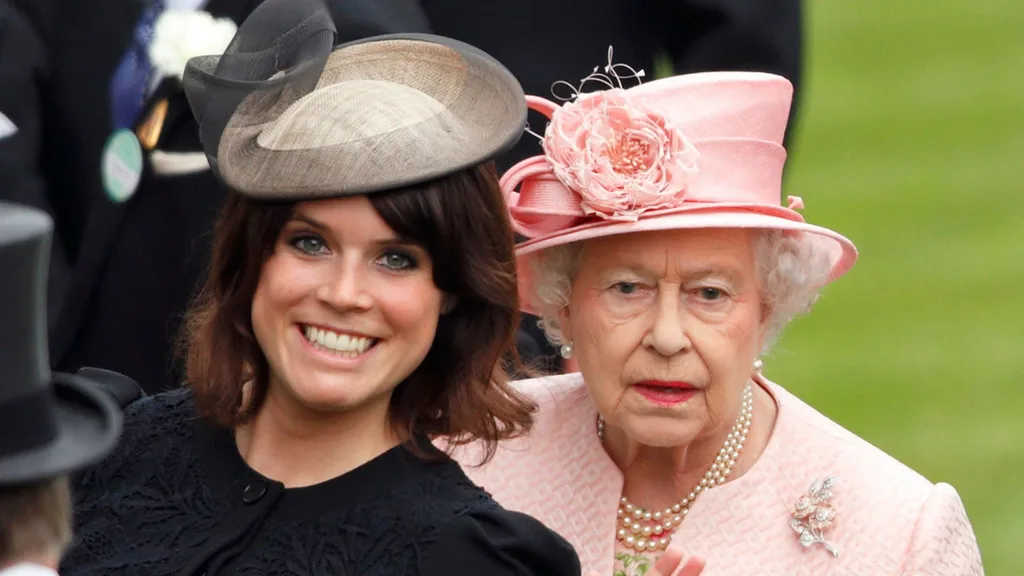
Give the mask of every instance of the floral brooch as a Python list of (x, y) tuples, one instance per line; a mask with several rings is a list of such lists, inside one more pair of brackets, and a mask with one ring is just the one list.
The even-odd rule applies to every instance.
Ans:
[(833, 494), (831, 490), (839, 480), (833, 476), (829, 476), (822, 480), (813, 482), (807, 493), (799, 498), (793, 507), (789, 523), (791, 527), (799, 536), (799, 543), (806, 548), (819, 543), (836, 558), (840, 554), (835, 546), (825, 539), (825, 534), (836, 520), (837, 512), (831, 501)]

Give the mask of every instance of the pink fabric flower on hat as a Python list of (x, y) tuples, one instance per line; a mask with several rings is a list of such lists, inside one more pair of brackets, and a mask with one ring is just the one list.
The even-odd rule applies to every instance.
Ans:
[(615, 220), (634, 221), (645, 211), (679, 205), (685, 196), (688, 182), (698, 170), (699, 153), (689, 140), (660, 113), (630, 99), (626, 90), (612, 89), (600, 92), (580, 95), (576, 101), (568, 103), (555, 110), (543, 141), (543, 147), (557, 179), (582, 197), (581, 208), (587, 214)]

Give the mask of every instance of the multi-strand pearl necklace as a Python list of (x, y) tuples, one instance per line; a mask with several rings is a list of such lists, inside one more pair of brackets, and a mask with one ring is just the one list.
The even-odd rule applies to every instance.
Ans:
[[(741, 452), (749, 431), (753, 409), (753, 392), (749, 382), (743, 393), (741, 409), (738, 417), (712, 465), (706, 472), (698, 485), (681, 501), (661, 511), (652, 512), (632, 504), (624, 495), (621, 499), (617, 514), (621, 526), (617, 532), (617, 538), (625, 547), (641, 552), (648, 550), (653, 551), (667, 548), (673, 533), (683, 520), (696, 498), (703, 492), (726, 481)], [(604, 437), (604, 419), (599, 417), (597, 427), (598, 437), (603, 441)]]

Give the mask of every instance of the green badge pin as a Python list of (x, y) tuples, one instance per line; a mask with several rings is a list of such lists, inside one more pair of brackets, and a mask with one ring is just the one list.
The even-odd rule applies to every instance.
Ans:
[(132, 197), (140, 182), (143, 169), (143, 154), (139, 141), (131, 130), (121, 129), (115, 132), (109, 137), (104, 149), (102, 161), (102, 179), (105, 190), (109, 198), (116, 203), (121, 203)]

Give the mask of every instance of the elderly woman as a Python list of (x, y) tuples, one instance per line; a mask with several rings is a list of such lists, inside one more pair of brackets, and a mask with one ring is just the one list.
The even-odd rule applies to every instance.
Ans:
[(518, 246), (521, 296), (566, 357), (577, 361), (580, 372), (523, 381), (518, 386), (541, 405), (537, 423), (530, 436), (503, 444), (490, 464), (478, 467), (473, 449), (459, 454), (467, 472), (504, 505), (533, 515), (566, 537), (579, 552), (584, 569), (604, 575), (644, 574), (666, 549), (677, 548), (705, 561), (704, 575), (971, 575), (983, 573), (975, 537), (957, 492), (947, 484), (935, 484), (833, 422), (764, 376), (760, 357), (794, 316), (807, 311), (825, 285), (848, 272), (858, 255), (853, 244), (838, 233), (804, 222), (798, 197), (782, 205), (780, 187), (786, 153), (781, 143), (791, 99), (791, 85), (783, 78), (761, 73), (722, 72), (676, 76), (625, 89), (614, 65), (601, 76), (610, 89), (580, 95), (561, 106), (533, 97), (529, 105), (551, 118), (543, 138), (543, 154), (515, 166), (502, 178), (515, 227), (530, 239)]
[(217, 173), (232, 188), (213, 236), (213, 257), (208, 279), (190, 316), (187, 344), (187, 387), (135, 402), (126, 410), (124, 441), (107, 461), (86, 473), (76, 485), (76, 543), (60, 572), (66, 576), (263, 574), (287, 576), (580, 575), (578, 556), (564, 539), (526, 514), (505, 510), (466, 477), (458, 463), (429, 443), (436, 436), (452, 436), (490, 444), (530, 429), (533, 404), (509, 386), (500, 361), (512, 351), (518, 308), (512, 230), (491, 158), (519, 139), (526, 116), (524, 94), (512, 74), (475, 48), (439, 37), (379, 35), (335, 46), (335, 24), (318, 0), (267, 0), (254, 10), (223, 57), (192, 59), (184, 83), (203, 130), (203, 143)]

